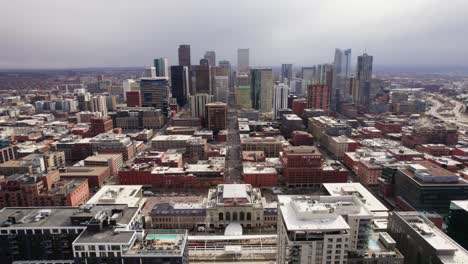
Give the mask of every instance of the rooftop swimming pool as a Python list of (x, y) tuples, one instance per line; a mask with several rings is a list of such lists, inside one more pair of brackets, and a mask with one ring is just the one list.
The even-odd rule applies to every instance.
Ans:
[(371, 249), (373, 251), (379, 251), (380, 249), (380, 248), (375, 240), (371, 239), (369, 239), (368, 244), (369, 249)]
[(175, 240), (177, 239), (177, 235), (173, 234), (148, 234), (145, 239), (148, 240)]

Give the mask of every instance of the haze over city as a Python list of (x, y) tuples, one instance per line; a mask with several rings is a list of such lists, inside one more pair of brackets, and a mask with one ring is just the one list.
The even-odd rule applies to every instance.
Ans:
[(206, 264), (210, 263), (291, 264), (468, 264), (468, 71), (468, 2), (427, 0), (332, 0), (310, 1), (118, 0), (32, 0), (0, 1), (0, 106), (0, 264)]
[(182, 43), (191, 45), (193, 57), (202, 57), (205, 50), (216, 50), (219, 59), (235, 60), (237, 47), (248, 47), (252, 52), (251, 65), (275, 65), (281, 63), (292, 63), (296, 65), (312, 65), (331, 61), (334, 47), (352, 48), (356, 54), (366, 51), (376, 55), (374, 63), (378, 65), (467, 65), (468, 55), (465, 51), (468, 44), (468, 18), (465, 13), (468, 8), (468, 2), (463, 0), (444, 1), (440, 0), (387, 1), (381, 0), (343, 1), (220, 1), (212, 0), (190, 1), (89, 1), (25, 0), (9, 1), (3, 0), (0, 12), (0, 69), (38, 68), (122, 67), (148, 65), (147, 57), (156, 54), (166, 56), (171, 63), (177, 61), (177, 51), (174, 47)]

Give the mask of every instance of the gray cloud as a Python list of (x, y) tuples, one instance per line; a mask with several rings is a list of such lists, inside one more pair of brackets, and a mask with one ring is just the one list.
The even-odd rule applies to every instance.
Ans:
[(177, 63), (177, 45), (189, 43), (192, 47), (192, 61), (196, 63), (206, 50), (215, 50), (218, 59), (227, 59), (236, 64), (236, 51), (238, 47), (249, 47), (251, 51), (251, 64), (256, 65), (275, 65), (286, 63), (308, 65), (332, 61), (335, 47), (352, 48), (355, 56), (365, 50), (373, 55), (376, 64), (468, 64), (468, 53), (465, 49), (468, 45), (468, 18), (464, 13), (468, 8), (468, 0), (391, 0), (341, 0), (306, 0), (300, 1), (246, 0), (230, 1), (208, 0), (125, 1), (117, 0), (14, 0), (0, 0), (0, 36), (0, 68), (43, 68), (114, 66), (141, 66), (150, 64), (153, 57), (168, 57), (171, 64)]

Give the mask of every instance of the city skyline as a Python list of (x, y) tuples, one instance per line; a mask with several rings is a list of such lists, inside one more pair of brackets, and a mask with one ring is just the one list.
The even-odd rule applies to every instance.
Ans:
[[(349, 47), (354, 51), (352, 61), (361, 53), (377, 54), (375, 65), (464, 65), (468, 58), (462, 51), (468, 42), (466, 29), (461, 27), (467, 19), (462, 13), (468, 3), (461, 1), (448, 5), (442, 1), (393, 1), (389, 3), (381, 1), (365, 1), (318, 3), (311, 1), (288, 3), (277, 2), (267, 5), (261, 1), (253, 3), (239, 1), (220, 4), (212, 1), (200, 1), (196, 3), (184, 3), (186, 11), (178, 14), (180, 3), (158, 1), (135, 5), (128, 0), (113, 5), (112, 10), (108, 8), (110, 2), (93, 3), (93, 11), (81, 2), (62, 3), (53, 1), (17, 1), (4, 5), (0, 32), (6, 39), (0, 45), (0, 69), (43, 68), (120, 67), (147, 65), (153, 56), (167, 56), (170, 65), (177, 65), (177, 45), (188, 44), (192, 47), (192, 61), (198, 61), (208, 49), (217, 52), (217, 60), (225, 59), (236, 63), (236, 49), (241, 48), (250, 48), (251, 65), (275, 65), (285, 63), (296, 65), (310, 65), (333, 61), (333, 51), (335, 47)], [(217, 9), (210, 18), (198, 19), (200, 11)], [(122, 16), (121, 12), (140, 15)], [(291, 17), (287, 20), (277, 19), (282, 16)], [(175, 16), (180, 20), (176, 23), (171, 22)], [(243, 13), (243, 19), (239, 19), (237, 13)], [(212, 21), (223, 21), (214, 26)], [(157, 15), (144, 15), (155, 11)], [(234, 12), (222, 12), (230, 9)], [(158, 27), (144, 26), (152, 24)]]

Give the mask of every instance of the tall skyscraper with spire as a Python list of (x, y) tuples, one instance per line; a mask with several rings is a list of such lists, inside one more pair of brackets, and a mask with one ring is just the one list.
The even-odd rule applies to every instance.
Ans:
[(370, 103), (371, 97), (370, 99), (371, 89), (371, 83), (373, 67), (373, 57), (365, 53), (358, 57), (357, 65), (356, 78), (359, 83), (358, 98), (358, 104), (364, 107)]
[(357, 71), (357, 78), (361, 81), (370, 81), (372, 77), (373, 65), (373, 56), (371, 56), (366, 53), (362, 54), (364, 55), (358, 56)]

